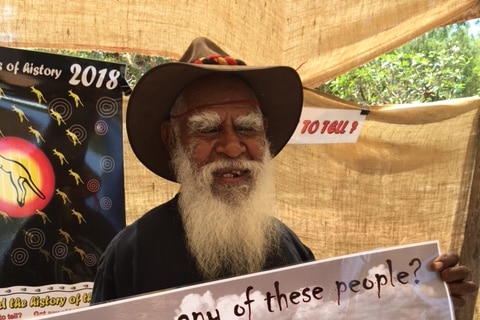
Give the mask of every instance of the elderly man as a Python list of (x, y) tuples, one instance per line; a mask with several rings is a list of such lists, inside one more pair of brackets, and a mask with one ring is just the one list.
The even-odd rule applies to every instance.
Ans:
[[(270, 215), (275, 197), (271, 160), (285, 145), (294, 131), (299, 120), (303, 99), (302, 85), (297, 73), (289, 67), (246, 67), (243, 62), (229, 56), (208, 39), (200, 38), (194, 41), (179, 62), (161, 65), (151, 70), (140, 80), (131, 97), (127, 111), (127, 130), (132, 148), (141, 162), (158, 175), (181, 184), (180, 192), (174, 199), (152, 210), (118, 234), (108, 247), (102, 258), (95, 281), (92, 302), (104, 301), (137, 294), (255, 272), (272, 268), (313, 260), (313, 254), (288, 227)], [(461, 303), (463, 294), (476, 287), (472, 284), (463, 280), (470, 274), (466, 267), (454, 267), (458, 261), (457, 256), (449, 255), (437, 259), (435, 267), (448, 281), (455, 282), (452, 293)]]

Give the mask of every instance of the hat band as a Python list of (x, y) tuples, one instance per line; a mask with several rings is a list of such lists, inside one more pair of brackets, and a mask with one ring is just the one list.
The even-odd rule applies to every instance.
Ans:
[(215, 54), (217, 55), (209, 55), (205, 57), (199, 58), (193, 61), (194, 64), (199, 64), (220, 65), (247, 65), (242, 60), (236, 59), (230, 56)]
[(218, 102), (206, 104), (201, 105), (176, 115), (170, 115), (170, 118), (173, 119), (179, 118), (194, 111), (195, 111), (209, 107), (215, 106), (219, 106), (235, 104), (247, 104), (255, 106), (256, 108), (260, 110), (260, 108), (258, 102), (254, 100), (234, 100), (232, 101)]

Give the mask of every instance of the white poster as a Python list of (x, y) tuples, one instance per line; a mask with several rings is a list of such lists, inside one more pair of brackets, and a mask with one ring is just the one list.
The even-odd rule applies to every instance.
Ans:
[(170, 319), (181, 320), (204, 319), (246, 319), (250, 320), (315, 319), (454, 319), (453, 310), (446, 284), (441, 281), (437, 273), (430, 271), (428, 266), (439, 253), (437, 241), (378, 250), (292, 266), (224, 280), (148, 294), (50, 315), (49, 319), (81, 320), (86, 319)]
[(293, 144), (316, 144), (339, 143), (356, 143), (368, 111), (364, 110), (326, 109), (304, 106), (302, 110), (302, 114), (296, 129), (292, 137), (288, 143)]

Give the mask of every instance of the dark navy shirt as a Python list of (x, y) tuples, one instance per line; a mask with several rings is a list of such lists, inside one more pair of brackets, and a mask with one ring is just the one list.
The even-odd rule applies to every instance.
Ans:
[[(100, 261), (95, 280), (91, 303), (96, 303), (149, 292), (199, 283), (205, 281), (196, 266), (194, 259), (186, 248), (185, 236), (181, 218), (178, 209), (178, 195), (168, 202), (153, 209), (117, 234), (108, 246)], [(314, 260), (313, 254), (286, 225), (277, 220), (282, 230), (281, 234), (280, 249), (272, 252), (265, 263), (263, 270)]]

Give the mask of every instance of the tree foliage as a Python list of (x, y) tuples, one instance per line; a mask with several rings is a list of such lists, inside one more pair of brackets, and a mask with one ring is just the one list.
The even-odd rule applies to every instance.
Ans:
[(400, 104), (416, 102), (428, 102), (469, 96), (480, 95), (480, 40), (478, 36), (470, 33), (467, 23), (463, 23), (436, 29), (412, 41), (407, 44), (334, 79), (316, 89), (361, 105), (390, 104)]

